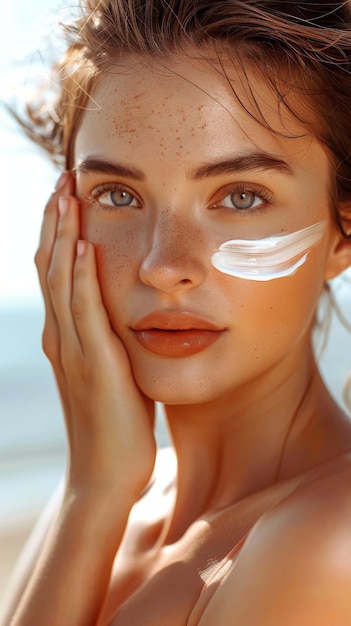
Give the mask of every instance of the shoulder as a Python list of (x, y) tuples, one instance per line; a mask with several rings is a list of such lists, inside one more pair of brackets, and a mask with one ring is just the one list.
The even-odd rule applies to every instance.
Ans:
[(327, 473), (300, 488), (262, 517), (251, 532), (235, 563), (220, 585), (200, 622), (201, 626), (212, 626), (219, 623), (223, 626), (228, 626), (234, 623), (238, 626), (309, 626), (313, 624), (320, 626), (348, 626), (351, 621), (351, 460), (347, 457), (342, 464), (338, 464)]

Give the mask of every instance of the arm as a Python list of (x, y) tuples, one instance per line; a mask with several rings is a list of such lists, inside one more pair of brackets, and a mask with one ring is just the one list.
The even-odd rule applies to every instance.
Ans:
[(4, 604), (2, 609), (0, 622), (1, 626), (8, 626), (11, 617), (23, 594), (28, 581), (34, 568), (44, 542), (48, 534), (50, 528), (56, 518), (61, 505), (63, 493), (63, 481), (61, 481), (41, 513), (20, 554), (11, 573), (9, 581), (7, 586)]
[[(71, 176), (65, 175), (61, 188), (53, 194), (46, 208), (40, 244), (36, 259), (40, 282), (45, 301), (46, 317), (42, 346), (54, 369), (64, 411), (69, 449), (69, 460), (62, 504), (54, 524), (51, 528), (26, 589), (11, 622), (12, 626), (81, 626), (97, 625), (108, 587), (112, 565), (132, 507), (151, 475), (155, 459), (156, 446), (153, 435), (153, 405), (135, 385), (123, 345), (111, 329), (102, 301), (97, 278), (93, 245), (85, 241), (77, 248), (79, 233), (79, 205), (73, 194), (74, 184)], [(61, 208), (65, 209), (58, 215), (58, 195), (63, 197)]]

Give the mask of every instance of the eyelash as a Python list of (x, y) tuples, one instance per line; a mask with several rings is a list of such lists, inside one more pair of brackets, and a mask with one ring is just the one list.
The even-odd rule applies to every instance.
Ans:
[[(114, 183), (104, 183), (93, 189), (93, 191), (88, 195), (87, 200), (90, 204), (98, 204), (101, 209), (105, 211), (112, 211), (110, 212), (120, 211), (124, 209), (127, 210), (131, 208), (140, 208), (141, 204), (136, 195), (127, 187), (122, 184)], [(125, 193), (131, 196), (138, 204), (138, 206), (124, 205), (119, 205), (121, 206), (111, 204), (111, 205), (100, 202), (101, 196), (109, 192), (118, 192)]]
[[(264, 187), (240, 183), (225, 189), (225, 190), (221, 195), (221, 199), (211, 204), (210, 209), (220, 209), (242, 215), (254, 215), (259, 214), (267, 208), (267, 206), (271, 205), (273, 201), (273, 195)], [(260, 206), (244, 208), (228, 207), (222, 204), (225, 199), (236, 194), (238, 195), (243, 194), (252, 194), (257, 199), (261, 200)]]
[[(268, 190), (262, 187), (248, 184), (238, 183), (222, 191), (220, 200), (210, 204), (209, 209), (221, 209), (230, 213), (234, 213), (242, 215), (254, 215), (259, 214), (266, 209), (268, 205), (272, 204), (273, 196)], [(122, 184), (116, 183), (104, 183), (93, 189), (86, 200), (91, 204), (97, 204), (104, 211), (113, 212), (138, 208), (142, 207), (142, 203), (132, 191)], [(257, 199), (262, 201), (259, 206), (244, 208), (229, 207), (224, 205), (223, 201), (227, 198), (236, 194), (252, 194)], [(103, 195), (109, 192), (119, 192), (129, 194), (139, 206), (127, 205), (112, 205), (101, 203), (99, 199)]]

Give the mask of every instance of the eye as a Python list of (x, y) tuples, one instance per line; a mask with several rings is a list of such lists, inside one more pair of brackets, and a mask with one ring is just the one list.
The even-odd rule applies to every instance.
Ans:
[(268, 190), (260, 187), (259, 189), (250, 187), (245, 185), (241, 185), (231, 189), (224, 195), (222, 191), (222, 197), (211, 206), (211, 208), (224, 208), (243, 213), (256, 210), (257, 211), (263, 210), (272, 201), (272, 197)]
[(100, 205), (111, 210), (121, 208), (140, 208), (140, 202), (127, 188), (121, 185), (106, 183), (107, 184), (100, 185), (93, 190), (91, 194), (91, 201), (96, 202)]
[(255, 193), (251, 191), (242, 191), (230, 194), (226, 197), (222, 203), (223, 206), (229, 206), (230, 204), (235, 208), (239, 210), (243, 209), (246, 210), (257, 206), (257, 204), (261, 204), (261, 199), (257, 197)]

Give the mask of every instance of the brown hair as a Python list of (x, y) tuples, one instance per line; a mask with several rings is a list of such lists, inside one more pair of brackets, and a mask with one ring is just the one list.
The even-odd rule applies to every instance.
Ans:
[[(335, 169), (332, 192), (337, 224), (346, 237), (343, 225), (351, 220), (351, 215), (337, 208), (337, 204), (351, 200), (351, 11), (349, 2), (337, 2), (249, 0), (81, 0), (80, 13), (75, 22), (64, 26), (67, 48), (65, 55), (54, 68), (54, 92), (51, 99), (47, 97), (28, 106), (29, 121), (26, 125), (27, 134), (47, 150), (55, 161), (69, 166), (75, 136), (83, 111), (92, 104), (92, 90), (101, 75), (128, 55), (156, 58), (163, 62), (168, 56), (176, 54), (190, 55), (210, 47), (216, 51), (219, 61), (222, 50), (228, 55), (235, 53), (235, 61), (240, 62), (244, 73), (247, 66), (255, 68), (277, 94), (279, 106), (292, 109), (291, 93), (297, 95), (294, 113), (327, 149)], [(260, 123), (267, 124), (257, 108), (254, 116)], [(301, 119), (303, 109), (305, 119)]]

